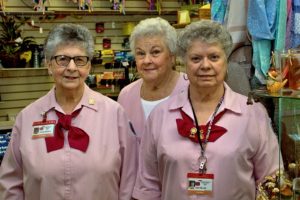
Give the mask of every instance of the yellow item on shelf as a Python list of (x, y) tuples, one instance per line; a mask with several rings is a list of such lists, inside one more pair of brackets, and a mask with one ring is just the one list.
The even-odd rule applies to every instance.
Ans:
[(207, 4), (199, 8), (198, 13), (199, 11), (199, 19), (211, 19), (211, 8), (210, 4)]
[(191, 22), (189, 12), (188, 10), (181, 10), (177, 11), (177, 18), (178, 24), (189, 24)]
[(127, 22), (123, 24), (123, 28), (122, 31), (124, 35), (130, 35), (133, 30), (135, 26), (135, 23), (131, 22)]
[(32, 51), (26, 51), (24, 52), (20, 55), (20, 59), (25, 59), (27, 64), (31, 59), (32, 57)]

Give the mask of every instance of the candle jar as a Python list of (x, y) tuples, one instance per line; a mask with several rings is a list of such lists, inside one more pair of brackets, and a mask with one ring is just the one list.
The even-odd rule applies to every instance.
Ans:
[(287, 55), (286, 53), (282, 58), (283, 58), (283, 64), (288, 66), (288, 86), (290, 89), (299, 90), (300, 90), (300, 49), (291, 49), (287, 51)]

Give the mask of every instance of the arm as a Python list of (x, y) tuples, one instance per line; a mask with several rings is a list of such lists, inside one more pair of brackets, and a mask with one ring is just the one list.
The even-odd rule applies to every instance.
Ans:
[(23, 172), (21, 159), (21, 155), (19, 150), (20, 142), (20, 136), (18, 126), (14, 126), (12, 133), (12, 137), (0, 168), (0, 199), (7, 200), (24, 200), (23, 181)]
[(119, 194), (119, 199), (122, 200), (130, 200), (132, 195), (133, 188), (135, 183), (137, 168), (138, 163), (137, 162), (138, 155), (137, 150), (137, 141), (129, 126), (129, 122), (123, 111), (119, 113), (119, 125), (120, 145), (121, 147), (120, 152), (122, 159), (122, 163)]
[(140, 148), (139, 157), (139, 167), (135, 186), (133, 194), (133, 197), (140, 200), (161, 200), (161, 182), (159, 178), (158, 164), (157, 155), (156, 145), (153, 137), (151, 128), (153, 127), (151, 124), (151, 120), (148, 120), (145, 131), (142, 137)]
[(255, 179), (257, 184), (264, 180), (265, 176), (274, 174), (279, 168), (284, 168), (278, 164), (282, 164), (282, 162), (279, 148), (279, 144), (276, 136), (273, 130), (271, 125), (271, 121), (265, 110), (263, 108), (263, 114), (257, 116), (260, 117), (259, 122), (259, 127), (260, 129), (258, 141), (259, 143), (259, 147), (257, 152), (255, 155), (253, 160), (254, 164), (254, 170)]

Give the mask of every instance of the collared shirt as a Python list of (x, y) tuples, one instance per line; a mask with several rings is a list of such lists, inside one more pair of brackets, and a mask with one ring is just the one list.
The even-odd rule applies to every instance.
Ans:
[(177, 95), (170, 98), (156, 107), (152, 112), (149, 117), (146, 125), (146, 129), (142, 137), (140, 146), (139, 167), (136, 184), (132, 196), (140, 200), (188, 200), (192, 199), (211, 200), (255, 200), (256, 186), (267, 175), (273, 174), (279, 167), (279, 147), (277, 138), (273, 131), (270, 119), (263, 105), (259, 103), (255, 103), (252, 105), (246, 105), (247, 97), (234, 92), (225, 84), (225, 93), (224, 100), (218, 112), (228, 109), (216, 124), (227, 129), (227, 132), (215, 141), (207, 143), (205, 154), (207, 157), (207, 173), (214, 174), (213, 189), (213, 196), (199, 195), (188, 196), (187, 191), (188, 182), (187, 179), (187, 172), (197, 173), (199, 169), (200, 148), (199, 144), (193, 142), (189, 139), (178, 134), (176, 123), (176, 119), (181, 119), (180, 108), (192, 119), (194, 119), (190, 103), (189, 102), (186, 90)]
[(33, 122), (42, 120), (41, 113), (48, 111), (47, 116), (47, 120), (58, 120), (54, 110), (64, 113), (55, 100), (54, 88), (46, 95), (25, 108), (18, 115), (12, 133), (12, 139), (1, 166), (0, 173), (0, 199), (11, 200), (47, 200), (45, 199), (56, 200), (60, 199), (69, 200), (130, 200), (135, 180), (135, 176), (137, 168), (137, 145), (136, 138), (130, 131), (128, 120), (123, 109), (118, 103), (99, 93), (93, 91), (86, 86), (84, 94), (80, 102), (75, 109), (82, 107), (80, 114), (72, 120), (72, 125), (76, 126), (84, 130), (88, 134), (90, 139), (88, 148), (85, 153), (76, 149), (70, 148), (67, 141), (62, 149), (47, 153), (46, 146), (44, 138), (32, 139), (33, 128), (32, 126)]
[[(138, 79), (138, 80), (128, 85), (122, 89), (118, 97), (118, 101), (123, 107), (130, 120), (133, 125), (135, 131), (138, 138), (140, 138), (145, 127), (146, 119), (142, 105), (140, 92), (143, 81), (142, 79)], [(172, 92), (170, 96), (171, 96), (179, 92), (188, 85), (189, 81), (184, 78), (184, 73), (180, 73), (180, 76), (177, 82), (175, 87)]]

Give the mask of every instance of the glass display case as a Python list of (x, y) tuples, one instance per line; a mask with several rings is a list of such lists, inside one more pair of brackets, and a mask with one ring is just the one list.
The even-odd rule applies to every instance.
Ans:
[[(279, 163), (279, 166), (283, 166), (275, 177), (276, 177), (276, 184), (272, 186), (271, 183), (265, 184), (263, 190), (267, 191), (266, 197), (260, 200), (275, 200), (279, 199), (290, 200), (300, 200), (300, 90), (294, 90), (286, 88), (281, 90), (277, 93), (270, 93), (267, 89), (255, 90), (248, 96), (254, 101), (259, 101), (265, 105), (269, 113), (272, 120), (275, 132), (277, 134), (281, 152), (282, 160), (283, 163)], [(268, 189), (272, 187), (272, 191)], [(278, 191), (274, 189), (276, 187)]]

